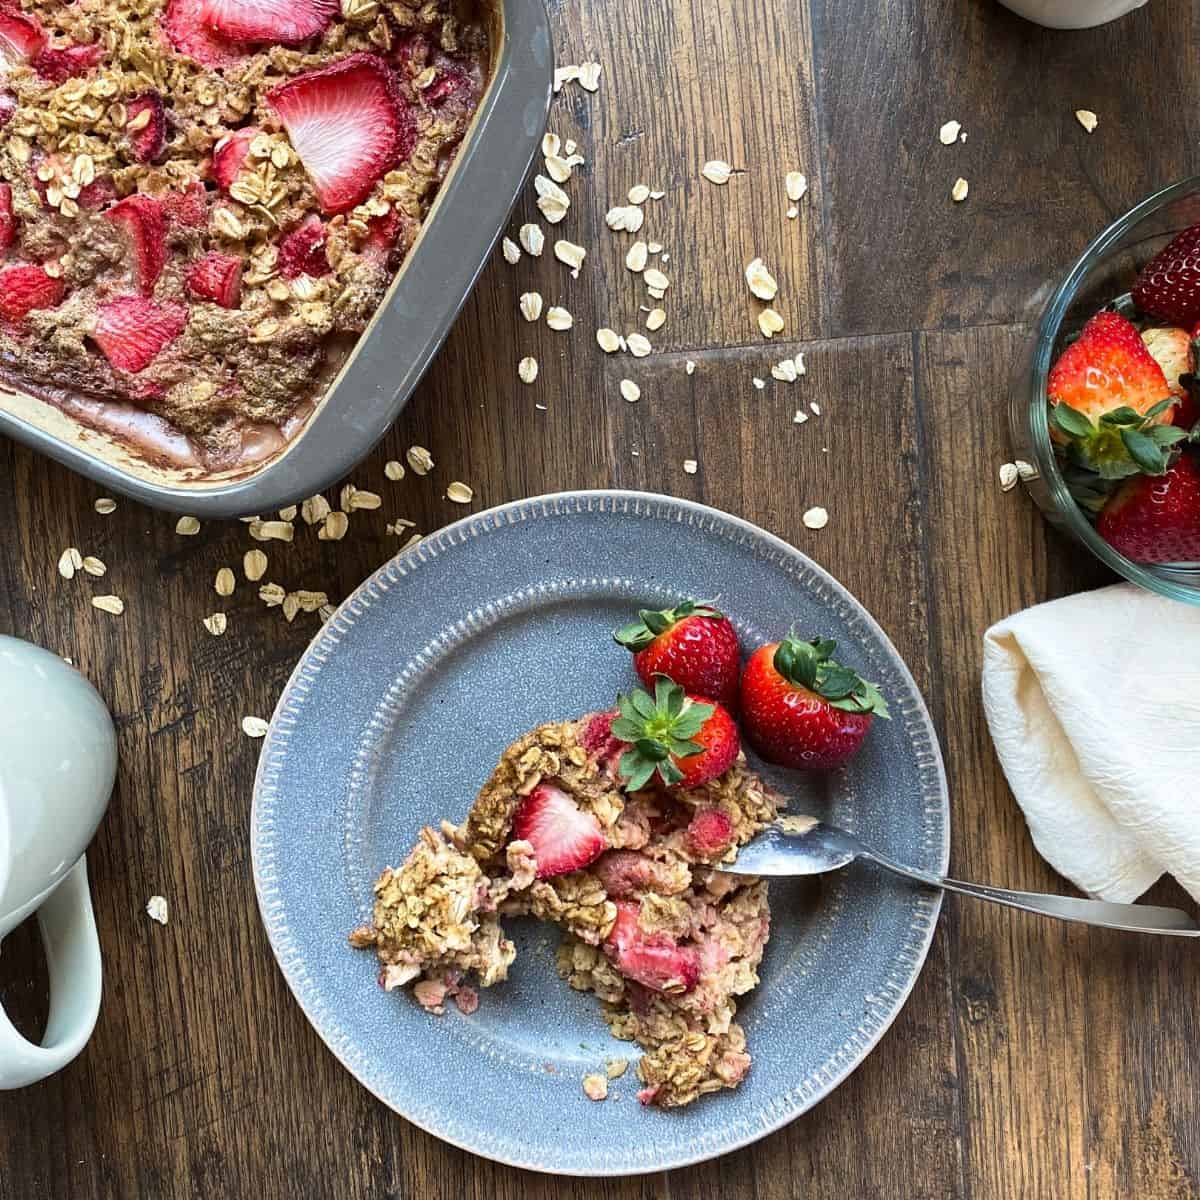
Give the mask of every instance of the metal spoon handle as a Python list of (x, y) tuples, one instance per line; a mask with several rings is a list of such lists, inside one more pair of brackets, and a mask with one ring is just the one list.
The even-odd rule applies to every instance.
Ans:
[(1189, 937), (1200, 937), (1200, 928), (1187, 913), (1173, 908), (1128, 904), (1018, 891), (954, 880), (901, 865), (875, 851), (863, 848), (861, 856), (898, 875), (939, 888), (1054, 918), (1124, 931), (1147, 932)]

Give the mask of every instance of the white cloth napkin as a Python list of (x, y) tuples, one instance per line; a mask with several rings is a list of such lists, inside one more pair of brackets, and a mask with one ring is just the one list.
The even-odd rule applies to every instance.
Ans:
[(1200, 608), (1164, 599), (1125, 583), (1035, 606), (996, 624), (984, 634), (983, 701), (996, 751), (1040, 853), (1058, 871), (1090, 895), (1119, 902), (1134, 900), (1166, 871), (1200, 901)]

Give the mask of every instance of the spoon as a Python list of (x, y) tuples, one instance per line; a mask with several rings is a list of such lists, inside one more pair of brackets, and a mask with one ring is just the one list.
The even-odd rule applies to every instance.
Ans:
[(1004, 889), (955, 880), (898, 863), (862, 842), (855, 835), (807, 816), (782, 817), (741, 847), (734, 864), (719, 867), (727, 873), (761, 876), (812, 876), (836, 870), (859, 858), (871, 861), (888, 871), (926, 885), (990, 901), (1045, 916), (1119, 930), (1200, 937), (1200, 925), (1184, 911), (1173, 908), (1118, 903)]

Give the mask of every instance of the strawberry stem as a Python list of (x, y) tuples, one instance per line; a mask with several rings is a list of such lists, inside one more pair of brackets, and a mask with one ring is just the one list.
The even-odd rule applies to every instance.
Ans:
[(835, 708), (852, 713), (869, 714), (890, 720), (890, 714), (886, 702), (876, 685), (864, 680), (854, 671), (835, 660), (836, 641), (819, 639), (804, 641), (790, 634), (778, 646), (773, 659), (774, 668), (789, 682), (819, 695)]
[(616, 642), (635, 653), (646, 648), (661, 634), (666, 632), (687, 617), (695, 616), (713, 619), (721, 619), (723, 614), (712, 605), (688, 599), (674, 607), (662, 610), (639, 610), (638, 619), (616, 630), (613, 635)]
[(682, 689), (664, 676), (656, 676), (654, 697), (638, 688), (616, 698), (619, 716), (612, 724), (612, 736), (630, 744), (618, 762), (618, 772), (627, 791), (634, 792), (646, 786), (655, 775), (667, 786), (680, 782), (684, 775), (674, 761), (699, 752), (704, 748), (693, 740), (716, 710), (713, 705), (690, 700)]

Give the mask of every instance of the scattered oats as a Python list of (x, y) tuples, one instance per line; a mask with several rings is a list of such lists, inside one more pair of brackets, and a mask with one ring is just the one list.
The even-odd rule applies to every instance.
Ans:
[(785, 175), (785, 187), (787, 198), (795, 204), (806, 194), (808, 183), (805, 175), (797, 171), (791, 171)]
[(1013, 463), (1017, 469), (1019, 478), (1023, 481), (1027, 481), (1038, 477), (1039, 473), (1038, 469), (1032, 464), (1024, 460), (1016, 459)]
[(318, 532), (318, 540), (340, 541), (345, 537), (349, 526), (349, 518), (347, 514), (341, 511), (331, 511), (325, 519)]
[(634, 357), (644, 357), (650, 354), (652, 350), (651, 344), (645, 336), (639, 333), (632, 333), (626, 336), (626, 344), (629, 351)]
[(251, 523), (249, 527), (250, 536), (256, 541), (278, 540), (291, 543), (294, 537), (294, 525), (290, 522), (278, 520), (256, 521)]
[(616, 206), (608, 210), (605, 216), (605, 221), (609, 228), (615, 231), (621, 231), (635, 233), (641, 228), (644, 220), (644, 214), (641, 208), (635, 205)]
[(558, 135), (552, 132), (545, 133), (541, 142), (541, 152), (544, 157), (550, 157), (559, 155), (561, 147), (561, 140)]
[(272, 582), (264, 585), (259, 590), (259, 599), (268, 607), (279, 607), (287, 595), (281, 585)]
[(398, 536), (403, 532), (416, 526), (414, 521), (402, 518), (397, 518), (394, 522), (387, 525), (386, 530), (389, 534)]
[(648, 294), (652, 299), (661, 300), (665, 297), (665, 290), (661, 288), (651, 286), (647, 288)]
[(597, 92), (602, 68), (600, 63), (593, 61), (589, 61), (580, 64), (577, 78), (581, 86), (589, 92)]
[(382, 498), (379, 494), (369, 490), (355, 489), (349, 498), (349, 511), (368, 510), (378, 510), (382, 504)]
[(518, 374), (521, 381), (527, 384), (532, 384), (537, 377), (538, 371), (538, 364), (536, 359), (530, 356), (526, 356), (519, 361), (518, 368)]
[(750, 290), (754, 296), (765, 301), (771, 301), (776, 297), (778, 290), (777, 282), (766, 267), (761, 258), (754, 258), (745, 269), (745, 278)]
[(535, 223), (526, 223), (520, 226), (519, 235), (520, 244), (529, 255), (536, 257), (540, 257), (544, 249), (545, 237), (539, 225)]
[(786, 215), (788, 219), (796, 219), (799, 214), (799, 209), (793, 205), (786, 210)]
[(277, 516), (282, 520), (290, 522), (295, 520), (298, 514), (298, 506), (293, 504), (279, 510)]
[(324, 591), (300, 589), (294, 593), (302, 611), (306, 613), (315, 613), (328, 604), (328, 596)]
[(318, 611), (319, 618), (323, 624), (328, 622), (332, 617), (336, 610), (332, 604), (324, 604)]
[(611, 354), (618, 350), (621, 346), (621, 339), (613, 329), (606, 327), (602, 327), (596, 330), (596, 340), (601, 349), (606, 353)]
[(107, 568), (105, 563), (97, 557), (93, 556), (87, 556), (82, 559), (82, 568), (88, 574), (94, 577), (102, 577), (106, 574)]
[(58, 561), (58, 571), (64, 579), (71, 580), (78, 570), (82, 569), (83, 563), (82, 556), (77, 548), (72, 547), (63, 551)]
[(395, 482), (402, 480), (405, 475), (405, 468), (398, 460), (390, 460), (385, 463), (384, 470), (385, 477), (390, 481)]
[(686, 374), (690, 376), (696, 371), (696, 363), (692, 360), (686, 360), (685, 367)]
[(784, 320), (773, 308), (767, 308), (758, 313), (758, 325), (762, 335), (768, 339), (784, 329)]
[(540, 403), (535, 403), (535, 410), (544, 412), (548, 410), (548, 406), (544, 404)]
[(214, 587), (217, 594), (223, 597), (229, 597), (233, 595), (236, 587), (236, 580), (233, 570), (228, 567), (221, 567), (216, 574), (214, 582)]
[(563, 145), (563, 149), (568, 156), (573, 156), (576, 152), (578, 147), (574, 140), (567, 138)]
[(214, 636), (221, 636), (226, 632), (227, 626), (227, 615), (222, 612), (217, 612), (203, 619), (203, 625), (210, 634)]
[(91, 598), (92, 606), (113, 615), (121, 615), (125, 609), (124, 602), (117, 595), (96, 595)]
[(562, 331), (569, 330), (573, 325), (573, 318), (569, 311), (562, 307), (553, 306), (547, 310), (546, 323), (553, 331)]
[(301, 505), (300, 514), (303, 521), (308, 525), (320, 524), (330, 514), (331, 506), (323, 495), (318, 494), (303, 501)]
[(723, 185), (727, 183), (732, 173), (732, 167), (722, 160), (710, 160), (704, 164), (701, 173), (705, 179), (714, 184)]
[(637, 205), (643, 204), (650, 197), (650, 190), (648, 186), (643, 184), (637, 184), (630, 188), (627, 194), (627, 198), (630, 204)]
[(648, 248), (646, 243), (639, 240), (631, 246), (625, 257), (625, 265), (631, 272), (640, 273), (645, 269), (648, 258)]
[(107, 497), (101, 497), (96, 500), (93, 506), (95, 511), (101, 515), (107, 515), (112, 513), (117, 507), (115, 500)]
[(793, 361), (796, 369), (797, 376), (802, 376), (806, 375), (806, 367), (804, 361), (804, 352), (798, 352), (795, 356)]
[(1076, 110), (1075, 115), (1078, 121), (1088, 134), (1093, 133), (1098, 124), (1098, 119), (1097, 114), (1089, 110), (1084, 109)]
[(664, 293), (670, 286), (670, 280), (663, 272), (656, 268), (652, 267), (646, 270), (643, 274), (643, 278), (648, 288)]
[(241, 725), (242, 730), (248, 737), (256, 739), (264, 737), (270, 728), (268, 722), (258, 716), (244, 716)]
[(698, 467), (697, 461), (693, 459), (688, 459), (683, 461), (683, 469), (685, 473), (693, 475), (697, 473)]
[(555, 183), (544, 175), (537, 174), (534, 181), (538, 207), (549, 222), (555, 225), (565, 217), (571, 201), (566, 193)]
[(606, 1065), (606, 1074), (610, 1080), (621, 1078), (625, 1073), (628, 1067), (628, 1060), (623, 1058), (618, 1058), (609, 1061)]
[(802, 424), (809, 420), (809, 414), (803, 410), (797, 409), (793, 418), (793, 423)]
[(660, 189), (654, 189), (649, 192), (650, 199), (657, 201), (665, 197), (665, 191)]
[(819, 530), (827, 525), (829, 518), (827, 510), (820, 506), (816, 506), (807, 510), (802, 517), (803, 524), (808, 528), (812, 530)]
[(407, 551), (420, 543), (423, 539), (423, 535), (414, 532), (410, 537), (400, 548), (400, 553)]
[(761, 390), (765, 388), (765, 381), (759, 377), (752, 377), (752, 384), (756, 389)]
[(413, 445), (406, 451), (406, 459), (411, 469), (419, 476), (425, 476), (436, 465), (428, 449), (418, 445)]
[(956, 120), (949, 120), (940, 127), (938, 135), (941, 144), (947, 146), (954, 144), (957, 140), (962, 127), (960, 122)]
[(471, 503), (474, 497), (473, 489), (468, 485), (459, 481), (453, 481), (448, 485), (445, 498), (454, 503), (466, 505)]
[(1007, 492), (1013, 489), (1016, 485), (1019, 479), (1018, 470), (1014, 462), (1005, 462), (999, 466), (999, 480), (1002, 491)]
[(555, 155), (546, 156), (544, 161), (547, 174), (557, 183), (563, 183), (569, 180), (572, 174), (572, 167), (569, 162)]
[(657, 331), (666, 323), (667, 315), (664, 309), (660, 308), (653, 308), (647, 315), (645, 321), (646, 328), (650, 331)]
[(292, 623), (300, 611), (300, 603), (298, 594), (294, 592), (288, 592), (284, 598), (281, 607), (282, 614), (286, 622)]
[(178, 535), (187, 536), (191, 536), (197, 534), (200, 529), (200, 521), (194, 516), (181, 516), (177, 522), (175, 530)]
[(543, 298), (539, 292), (527, 292), (520, 295), (519, 302), (519, 310), (524, 319), (528, 322), (536, 322), (541, 316), (543, 305)]
[(162, 895), (152, 895), (146, 903), (145, 911), (150, 919), (162, 925), (167, 925), (169, 918), (169, 908), (167, 900)]
[(652, 254), (660, 254), (663, 250), (663, 245), (658, 242), (650, 242), (648, 245), (648, 252)]
[(554, 254), (559, 261), (572, 268), (572, 276), (577, 277), (586, 256), (586, 251), (583, 247), (571, 242), (560, 239), (554, 243)]
[(509, 264), (514, 264), (518, 263), (521, 257), (521, 252), (519, 246), (508, 237), (504, 237), (502, 241), (502, 252), (505, 259)]
[(620, 393), (624, 400), (630, 403), (638, 401), (641, 395), (641, 388), (632, 380), (627, 378), (621, 380), (619, 386)]
[(952, 200), (956, 203), (965, 200), (968, 194), (969, 186), (967, 181), (960, 176), (954, 183), (951, 194)]
[(606, 1075), (596, 1074), (589, 1074), (583, 1078), (582, 1087), (585, 1094), (589, 1099), (597, 1102), (605, 1100), (608, 1094), (608, 1079)]
[(797, 373), (794, 361), (789, 358), (771, 366), (771, 376), (777, 380), (790, 383), (795, 381), (797, 377)]
[(568, 65), (554, 69), (553, 91), (557, 94), (561, 89), (565, 83), (578, 80), (580, 77), (580, 67), (576, 65)]
[(670, 254), (666, 253), (662, 253), (661, 260), (664, 264), (670, 261)]
[(809, 407), (812, 413), (817, 416), (821, 415), (821, 408), (817, 402), (810, 402)]

